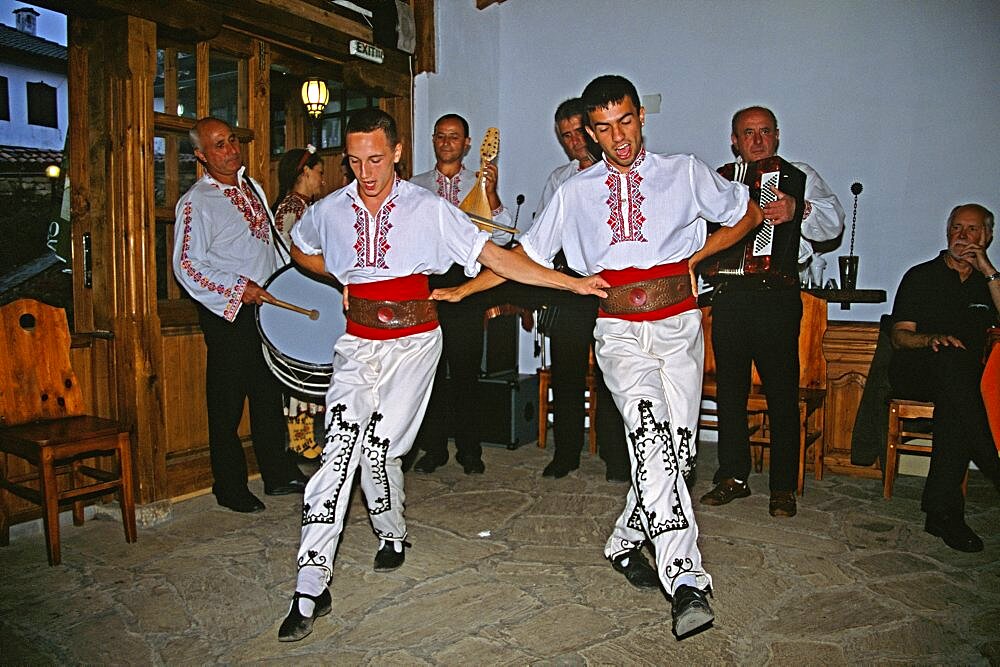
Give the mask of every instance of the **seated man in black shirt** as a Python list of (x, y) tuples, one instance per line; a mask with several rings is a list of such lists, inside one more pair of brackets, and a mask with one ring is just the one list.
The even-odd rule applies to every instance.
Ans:
[(894, 302), (892, 340), (895, 351), (890, 368), (890, 378), (896, 396), (934, 402), (934, 437), (930, 467), (922, 499), (922, 508), (926, 515), (925, 531), (941, 538), (953, 549), (969, 552), (982, 551), (984, 542), (965, 524), (961, 484), (970, 460), (1000, 488), (1000, 464), (991, 434), (979, 385), (983, 370), (982, 358), (988, 327), (997, 325), (1000, 306), (1000, 274), (985, 253), (993, 237), (994, 214), (979, 204), (964, 204), (953, 209), (947, 223), (948, 248), (936, 258), (911, 268), (903, 277)]

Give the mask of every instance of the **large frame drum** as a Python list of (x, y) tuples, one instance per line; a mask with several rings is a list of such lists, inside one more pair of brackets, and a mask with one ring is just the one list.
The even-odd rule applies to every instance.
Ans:
[(264, 285), (264, 289), (277, 299), (308, 309), (318, 311), (319, 317), (314, 320), (307, 316), (266, 302), (257, 309), (257, 324), (262, 340), (265, 360), (276, 377), (287, 387), (298, 393), (323, 402), (332, 377), (334, 345), (346, 329), (346, 318), (343, 312), (343, 301), (341, 292), (331, 284), (317, 279), (289, 264), (272, 275)]

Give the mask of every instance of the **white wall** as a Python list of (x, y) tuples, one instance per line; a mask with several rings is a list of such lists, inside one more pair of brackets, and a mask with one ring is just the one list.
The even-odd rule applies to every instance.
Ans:
[[(8, 77), (8, 89), (10, 113), (10, 121), (0, 121), (0, 144), (56, 150), (63, 150), (68, 122), (68, 90), (66, 75), (42, 71), (0, 62), (0, 76)], [(57, 106), (57, 128), (29, 125), (27, 121), (27, 90), (25, 85), (29, 82), (35, 83), (42, 82), (56, 88)]]
[[(552, 114), (559, 101), (578, 94), (595, 75), (621, 73), (634, 81), (641, 95), (663, 94), (662, 113), (646, 116), (647, 147), (658, 152), (693, 152), (714, 166), (729, 160), (729, 119), (736, 109), (759, 102), (776, 111), (782, 136), (780, 155), (812, 164), (840, 197), (849, 217), (844, 246), (828, 255), (832, 272), (838, 254), (847, 254), (852, 203), (851, 182), (862, 182), (855, 250), (860, 257), (859, 287), (887, 289), (890, 303), (854, 306), (849, 312), (831, 304), (830, 319), (874, 320), (889, 310), (899, 278), (908, 266), (931, 257), (944, 246), (944, 221), (953, 205), (975, 200), (1000, 210), (999, 168), (994, 164), (1000, 132), (1000, 4), (992, 0), (957, 1), (685, 0), (511, 0), (479, 12), (473, 0), (437, 1), (437, 73), (417, 77), (415, 85), (415, 171), (432, 167), (431, 122), (444, 112), (455, 111), (469, 118), (473, 143), (472, 167), (484, 129), (494, 124), (501, 129), (500, 185), (502, 200), (511, 207), (518, 192), (528, 197), (522, 214), (531, 215), (547, 174), (565, 159), (552, 132)], [(995, 263), (1000, 262), (999, 242), (989, 252)]]

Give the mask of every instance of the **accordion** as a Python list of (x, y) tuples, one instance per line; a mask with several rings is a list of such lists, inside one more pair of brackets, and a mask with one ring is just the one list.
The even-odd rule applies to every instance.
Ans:
[[(792, 285), (798, 284), (798, 259), (800, 231), (804, 208), (805, 173), (777, 155), (754, 162), (727, 163), (718, 169), (718, 173), (726, 179), (746, 184), (749, 188), (751, 199), (757, 202), (762, 208), (777, 198), (772, 188), (796, 198), (796, 207), (793, 219), (777, 226), (765, 221), (736, 244), (705, 259), (700, 263), (699, 271), (707, 283), (714, 284), (729, 281), (782, 283)], [(719, 224), (709, 223), (709, 234), (718, 229)]]

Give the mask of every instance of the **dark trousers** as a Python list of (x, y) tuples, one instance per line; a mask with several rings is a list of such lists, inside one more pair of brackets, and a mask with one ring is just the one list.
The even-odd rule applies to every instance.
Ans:
[(267, 366), (263, 356), (260, 337), (255, 322), (254, 308), (244, 305), (232, 323), (199, 306), (200, 322), (207, 348), (206, 388), (211, 466), (214, 478), (213, 493), (221, 500), (231, 500), (247, 493), (247, 466), (238, 428), (243, 412), (245, 399), (249, 398), (251, 433), (255, 456), (266, 487), (277, 486), (302, 476), (285, 447), (287, 429), (282, 409), (283, 401), (280, 385)]
[(930, 466), (922, 498), (922, 511), (962, 516), (964, 512), (964, 498), (960, 487), (971, 459), (987, 477), (995, 479), (1000, 473), (1000, 466), (990, 430), (980, 387), (983, 366), (980, 359), (980, 350), (965, 350), (954, 348), (942, 348), (937, 354), (930, 350), (898, 351), (891, 368), (890, 378), (895, 396), (934, 402), (933, 443)]
[[(558, 316), (550, 334), (552, 386), (554, 409), (553, 433), (555, 444), (554, 460), (569, 463), (578, 463), (584, 441), (584, 397), (590, 348), (594, 341), (593, 331), (597, 315), (597, 299), (568, 295), (558, 300)], [(600, 455), (610, 469), (624, 471), (629, 467), (625, 446), (625, 428), (622, 418), (606, 385), (599, 367), (595, 366), (597, 390), (596, 403), (597, 410), (596, 423), (590, 426), (597, 429), (597, 439)]]
[[(430, 455), (443, 461), (448, 458), (448, 437), (455, 437), (458, 461), (463, 462), (480, 460), (482, 455), (479, 410), (486, 409), (478, 402), (478, 384), (483, 352), (483, 315), (487, 305), (487, 292), (458, 303), (441, 302), (437, 307), (443, 342), (442, 354), (436, 373), (431, 397), (413, 449), (422, 449)], [(460, 267), (454, 267), (447, 274), (432, 277), (431, 288), (458, 285), (468, 279)]]
[(727, 478), (748, 479), (751, 469), (747, 412), (752, 362), (756, 364), (766, 398), (770, 431), (770, 492), (792, 491), (796, 488), (799, 450), (798, 393), (799, 370), (798, 343), (802, 307), (798, 289), (734, 289), (724, 286), (716, 290), (712, 306), (712, 341), (716, 362), (719, 468), (715, 476), (716, 483)]

